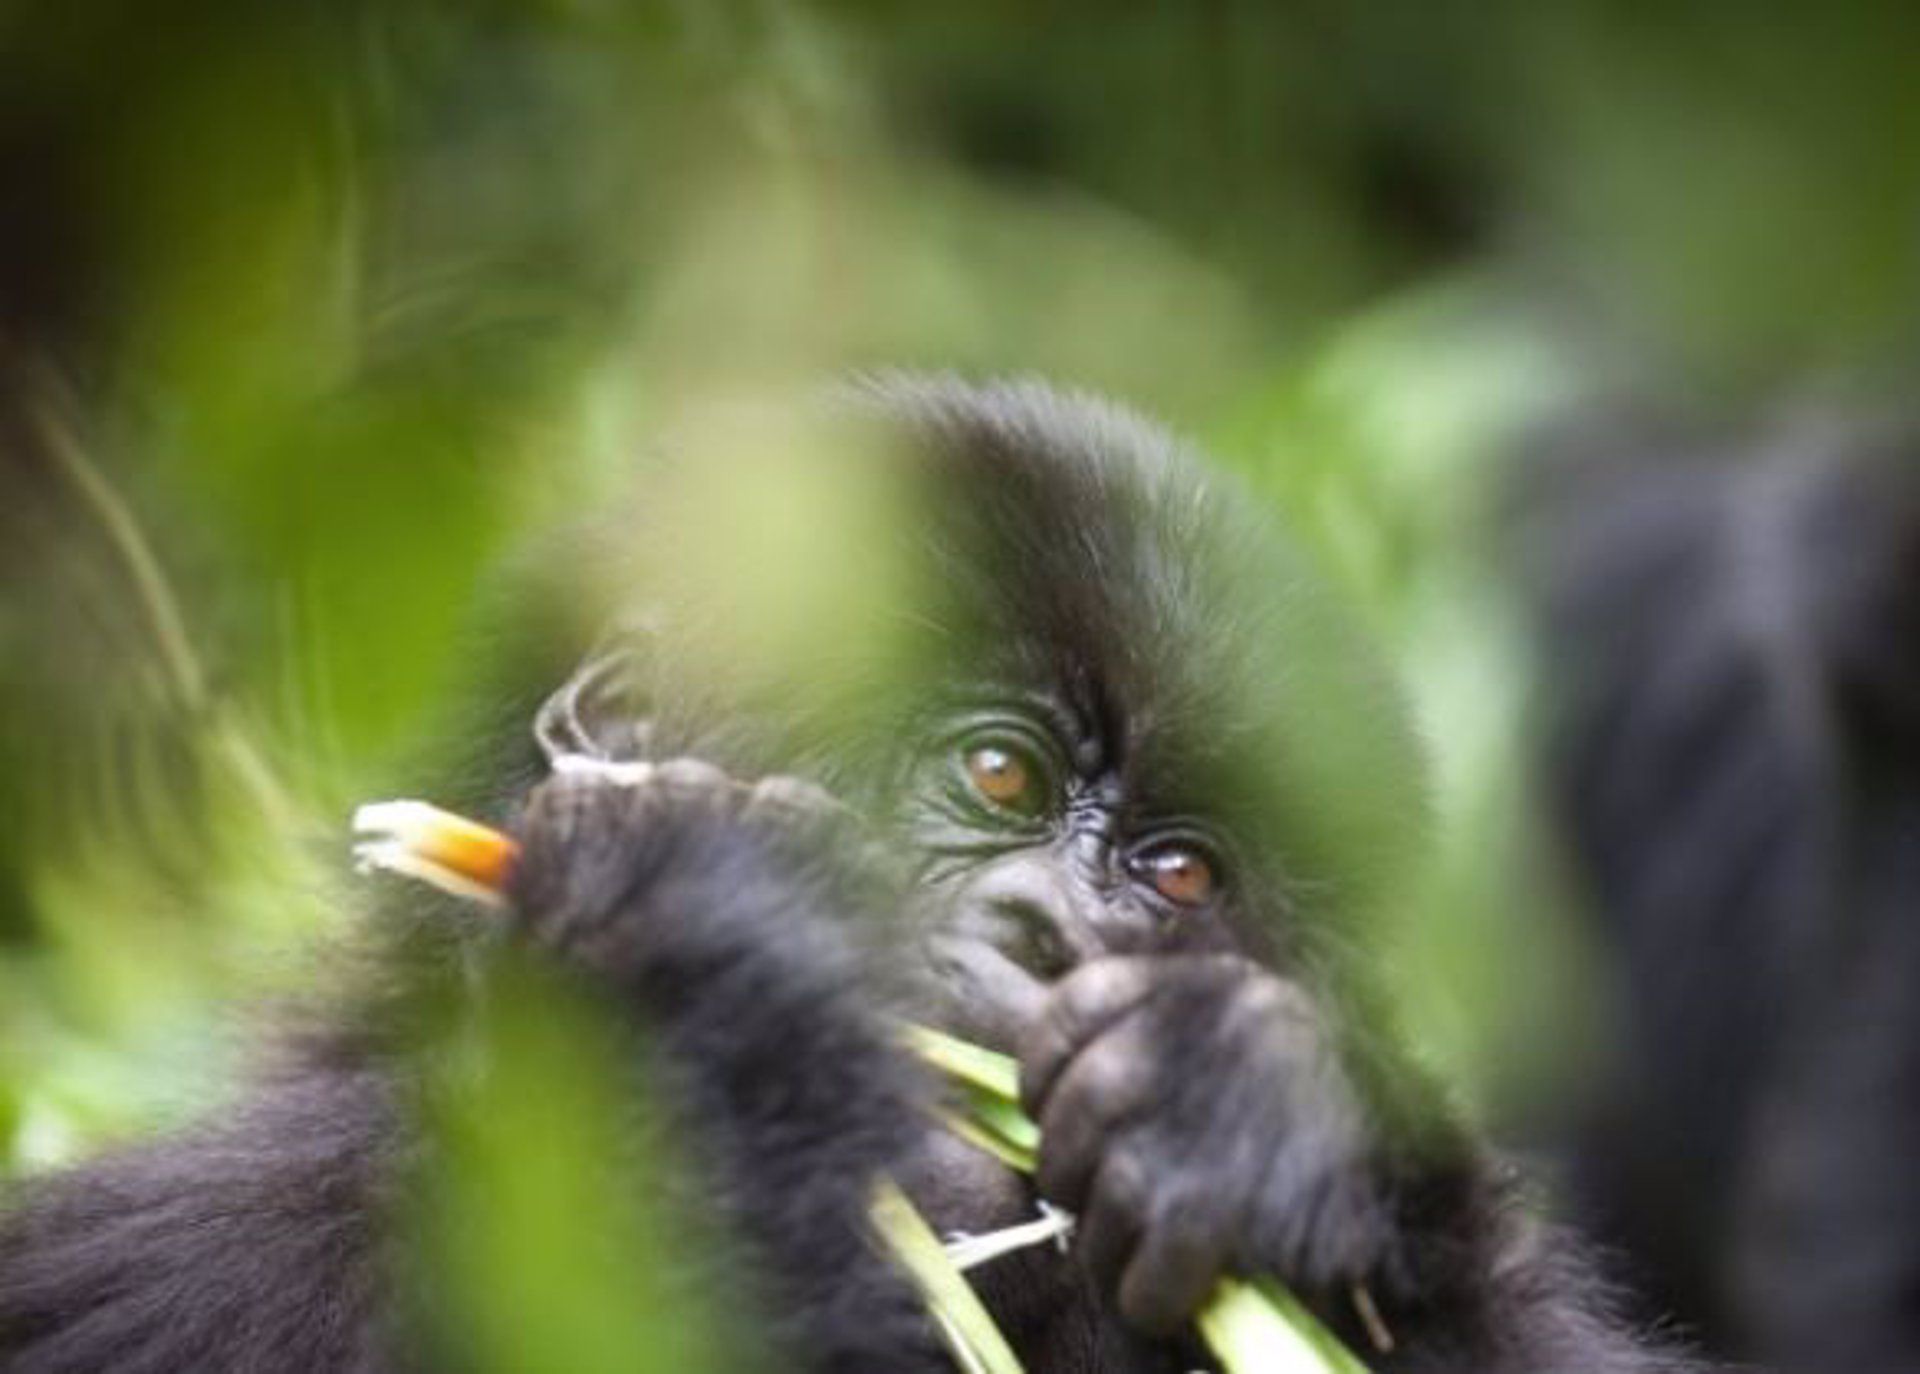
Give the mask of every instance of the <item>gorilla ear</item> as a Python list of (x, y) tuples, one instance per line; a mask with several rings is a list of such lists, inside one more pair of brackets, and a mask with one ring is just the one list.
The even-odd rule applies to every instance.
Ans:
[(640, 682), (646, 647), (652, 638), (650, 623), (632, 623), (609, 633), (598, 648), (541, 704), (532, 723), (535, 738), (549, 765), (565, 755), (606, 761), (632, 760), (648, 755), (652, 728)]

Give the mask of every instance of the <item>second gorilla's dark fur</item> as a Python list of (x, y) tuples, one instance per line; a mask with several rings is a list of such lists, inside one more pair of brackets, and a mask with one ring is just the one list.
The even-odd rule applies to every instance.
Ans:
[(1653, 1300), (1725, 1355), (1798, 1371), (1920, 1369), (1920, 1175), (1911, 1167), (1920, 1064), (1920, 844), (1920, 440), (1912, 424), (1814, 415), (1741, 433), (1624, 420), (1612, 413), (1563, 440), (1532, 566), (1544, 597), (1542, 649), (1554, 706), (1549, 756), (1557, 815), (1590, 906), (1621, 1034), (1616, 1065), (1590, 1107), (1575, 1175), (1579, 1199)]
[[(901, 381), (861, 390), (848, 408), (901, 443), (915, 496), (909, 529), (888, 531), (921, 573), (907, 616), (923, 637), (870, 700), (845, 676), (827, 704), (792, 691), (708, 693), (685, 646), (701, 632), (633, 590), (650, 628), (597, 667), (570, 701), (565, 733), (663, 761), (638, 782), (570, 768), (530, 787), (539, 770), (499, 743), (458, 801), (503, 808), (526, 845), (511, 894), (514, 937), (574, 970), (645, 1037), (648, 1088), (671, 1104), (701, 1186), (758, 1276), (769, 1333), (788, 1360), (815, 1370), (944, 1369), (918, 1305), (865, 1235), (869, 1180), (893, 1172), (940, 1225), (980, 1230), (1031, 1215), (1031, 1185), (928, 1123), (929, 1085), (895, 1048), (883, 1011), (904, 1009), (1020, 1055), (1028, 1104), (1045, 1127), (1039, 1186), (1079, 1215), (1075, 1253), (1029, 1252), (982, 1271), (987, 1298), (1034, 1374), (1189, 1370), (1205, 1360), (1182, 1326), (1222, 1273), (1272, 1274), (1313, 1303), (1382, 1374), (1647, 1374), (1681, 1365), (1619, 1327), (1568, 1242), (1517, 1208), (1512, 1181), (1447, 1113), (1377, 1014), (1358, 916), (1418, 824), (1418, 772), (1393, 697), (1369, 657), (1242, 498), (1206, 480), (1168, 438), (1117, 410), (1036, 387)], [(388, 1295), (408, 1284), (385, 1229), (393, 1197), (433, 1158), (403, 1109), (416, 1065), (365, 999), (224, 1120), (25, 1187), (0, 1229), (0, 1360), (12, 1374), (210, 1370), (389, 1371), (434, 1363)], [(443, 978), (450, 951), (424, 915), (391, 965), (403, 986)], [(588, 652), (564, 642), (520, 671), (546, 691)], [(849, 807), (807, 805), (770, 773), (808, 777)], [(522, 729), (534, 699), (506, 684), (494, 708)], [(815, 645), (837, 670), (860, 645)]]

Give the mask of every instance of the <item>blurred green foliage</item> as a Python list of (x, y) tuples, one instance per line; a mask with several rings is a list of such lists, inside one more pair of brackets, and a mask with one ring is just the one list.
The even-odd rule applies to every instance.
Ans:
[(703, 1227), (688, 1191), (621, 1187), (621, 1180), (647, 1176), (665, 1146), (659, 1124), (637, 1117), (645, 1102), (626, 1089), (637, 1057), (557, 981), (533, 968), (506, 968), (490, 984), (496, 992), (474, 1023), (460, 1026), (440, 1049), (424, 1112), (439, 1148), (407, 1228), (420, 1247), (418, 1316), (447, 1367), (497, 1374), (740, 1370), (771, 1365), (754, 1347), (754, 1299), (746, 1284), (730, 1274), (710, 1227)]
[[(1524, 771), (1525, 660), (1499, 555), (1502, 458), (1537, 420), (1613, 395), (1730, 414), (1808, 392), (1899, 396), (1920, 301), (1917, 10), (1893, 5), (1160, 3), (894, 7), (851, 0), (342, 0), (329, 4), (75, 2), (0, 11), (0, 1055), (0, 1158), (35, 1166), (189, 1110), (231, 1070), (233, 1001), (303, 980), (302, 942), (337, 922), (341, 821), (352, 802), (405, 785), (406, 761), (464, 671), (463, 627), (487, 570), (569, 509), (605, 499), (637, 445), (714, 395), (884, 364), (1033, 372), (1122, 395), (1203, 439), (1294, 523), (1393, 647), (1437, 755), (1440, 847), (1405, 898), (1396, 948), (1409, 1015), (1434, 1053), (1488, 1106), (1519, 1113), (1585, 1052), (1581, 960), (1530, 821)], [(472, 1178), (516, 1230), (449, 1253), (481, 1290), (513, 1293), (482, 1329), (502, 1368), (535, 1368), (528, 1350), (567, 1350), (555, 1368), (588, 1369), (636, 1330), (598, 1286), (557, 1293), (539, 1269), (569, 1241), (543, 1229), (610, 1128), (588, 1080), (553, 1070), (556, 1045), (533, 1032), (501, 1071), (528, 1076), (457, 1120), (537, 1128), (526, 1084), (543, 1081), (578, 1143), (530, 1134), (524, 1172), (486, 1134), (455, 1126)], [(533, 1308), (558, 1313), (542, 1347), (512, 1323)]]

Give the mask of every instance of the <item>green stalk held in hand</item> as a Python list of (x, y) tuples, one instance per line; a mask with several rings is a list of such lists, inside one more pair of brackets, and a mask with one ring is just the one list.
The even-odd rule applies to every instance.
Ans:
[[(1200, 1312), (1196, 1322), (1204, 1340), (1228, 1374), (1367, 1374), (1365, 1367), (1296, 1299), (1273, 1281), (1224, 1279)], [(1018, 1105), (1018, 1068), (1010, 1058), (918, 1025), (905, 1028), (907, 1043), (925, 1061), (949, 1078), (960, 1091), (967, 1114), (952, 1113), (945, 1119), (958, 1134), (1014, 1168), (1031, 1173), (1037, 1157), (1039, 1131)], [(1008, 1374), (1019, 1366), (981, 1361), (974, 1351), (955, 1349), (965, 1368)], [(950, 1340), (956, 1322), (938, 1305), (942, 1297), (923, 1283), (923, 1289)], [(892, 1241), (883, 1219), (877, 1218)]]

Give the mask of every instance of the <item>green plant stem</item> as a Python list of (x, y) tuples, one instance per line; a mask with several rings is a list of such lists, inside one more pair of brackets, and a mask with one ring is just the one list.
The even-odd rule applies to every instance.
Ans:
[(256, 745), (211, 696), (208, 675), (193, 646), (180, 606), (150, 545), (124, 501), (88, 457), (75, 434), (49, 403), (42, 400), (31, 408), (30, 417), (42, 449), (83, 510), (97, 526), (122, 569), (159, 662), (168, 693), (175, 707), (206, 730), (208, 740), (252, 799), (276, 826), (288, 826), (296, 810)]

